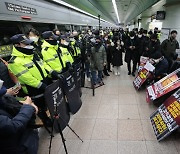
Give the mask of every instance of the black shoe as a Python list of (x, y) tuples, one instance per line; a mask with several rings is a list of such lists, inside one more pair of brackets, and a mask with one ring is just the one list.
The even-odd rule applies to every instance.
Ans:
[(103, 75), (110, 76), (110, 74), (106, 73)]
[(128, 75), (131, 75), (131, 72), (128, 72)]
[(131, 73), (133, 74), (131, 75), (135, 77), (135, 73)]

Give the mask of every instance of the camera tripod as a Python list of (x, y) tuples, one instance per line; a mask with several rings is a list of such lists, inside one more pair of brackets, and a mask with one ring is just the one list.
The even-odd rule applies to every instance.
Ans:
[(57, 110), (57, 104), (56, 102), (56, 107), (54, 108), (56, 108), (55, 112), (53, 116), (52, 123), (51, 135), (49, 147), (49, 154), (51, 153), (52, 140), (54, 136), (53, 133), (54, 129), (54, 125), (56, 121), (57, 122), (58, 130), (60, 134), (64, 148), (66, 154), (68, 154), (68, 153), (65, 141), (66, 141), (63, 134), (60, 126), (59, 119), (61, 119), (67, 126), (77, 137), (82, 143), (83, 141), (79, 136), (69, 125), (58, 113)]

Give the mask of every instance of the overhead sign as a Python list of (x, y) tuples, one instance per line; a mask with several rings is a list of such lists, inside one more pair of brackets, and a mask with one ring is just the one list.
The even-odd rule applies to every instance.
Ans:
[(150, 116), (151, 122), (156, 136), (158, 141), (160, 141), (171, 134), (172, 132), (178, 128), (179, 128), (180, 122), (180, 88), (178, 91), (171, 96)]
[(7, 2), (5, 2), (5, 3), (7, 10), (15, 12), (23, 13), (28, 14), (37, 15), (37, 12), (35, 8), (33, 8), (25, 6), (20, 5)]
[(147, 102), (153, 101), (172, 91), (180, 87), (180, 68), (178, 69), (165, 77), (160, 80), (147, 88), (147, 94), (146, 98)]

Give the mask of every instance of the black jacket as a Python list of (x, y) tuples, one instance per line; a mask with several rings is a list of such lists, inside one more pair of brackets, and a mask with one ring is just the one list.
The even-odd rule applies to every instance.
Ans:
[(14, 86), (15, 84), (9, 75), (9, 72), (7, 67), (0, 59), (0, 79), (4, 81), (3, 85), (7, 88), (10, 88)]
[(149, 49), (146, 54), (146, 56), (151, 58), (156, 54), (159, 52), (161, 52), (160, 40), (159, 42), (159, 40), (155, 42), (150, 41), (148, 48)]
[(112, 65), (115, 66), (119, 66), (123, 65), (122, 53), (124, 50), (122, 46), (121, 45), (121, 49), (117, 49), (117, 47), (115, 46), (113, 47), (111, 47), (112, 55)]
[(26, 127), (32, 116), (35, 111), (35, 110), (32, 106), (28, 105), (23, 105), (18, 114), (14, 117), (13, 117), (3, 109), (1, 107), (0, 110), (0, 148), (1, 154), (23, 154), (23, 151), (28, 149), (24, 148), (26, 147), (30, 148), (29, 150), (29, 154), (36, 154), (37, 152), (38, 142), (38, 138), (37, 133), (36, 133), (31, 129), (29, 129)]
[[(129, 62), (131, 60), (137, 60), (138, 58), (138, 42), (136, 36), (132, 41), (129, 36), (128, 39), (126, 41), (125, 46), (126, 50), (125, 57), (125, 62)], [(131, 46), (135, 46), (135, 49), (130, 49), (129, 47)]]

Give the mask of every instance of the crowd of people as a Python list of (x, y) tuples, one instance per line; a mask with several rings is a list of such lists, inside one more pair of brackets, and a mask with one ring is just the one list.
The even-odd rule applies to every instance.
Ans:
[[(154, 60), (157, 64), (155, 74), (159, 75), (162, 73), (166, 73), (173, 60), (177, 59), (176, 49), (179, 49), (179, 45), (176, 39), (177, 31), (172, 30), (169, 39), (165, 40), (160, 44), (159, 38), (159, 33), (157, 28), (152, 31), (148, 32), (142, 28), (138, 31), (136, 28), (129, 32), (128, 29), (121, 29), (89, 30), (79, 32), (75, 31), (68, 33), (55, 29), (52, 31), (46, 31), (41, 34), (35, 29), (31, 28), (26, 34), (17, 34), (11, 37), (11, 41), (13, 45), (11, 57), (9, 61), (7, 62), (1, 58), (0, 63), (0, 133), (2, 137), (0, 140), (1, 153), (15, 153), (19, 154), (24, 153), (36, 154), (38, 147), (38, 138), (36, 129), (28, 124), (33, 122), (32, 116), (33, 118), (36, 113), (39, 116), (46, 127), (52, 126), (52, 120), (46, 115), (47, 108), (45, 102), (44, 94), (46, 87), (56, 80), (60, 78), (62, 73), (72, 68), (73, 65), (80, 62), (82, 63), (82, 69), (86, 74), (87, 81), (92, 81), (94, 87), (104, 84), (103, 79), (104, 76), (109, 76), (111, 71), (116, 75), (121, 75), (121, 68), (124, 60), (127, 64), (128, 75), (135, 76), (137, 67), (140, 63), (140, 57), (145, 56)], [(13, 96), (24, 97), (26, 100), (19, 100)], [(16, 106), (12, 106), (12, 102), (16, 102)], [(125, 57), (123, 60), (123, 53), (125, 53)], [(130, 66), (132, 62), (134, 66)]]

